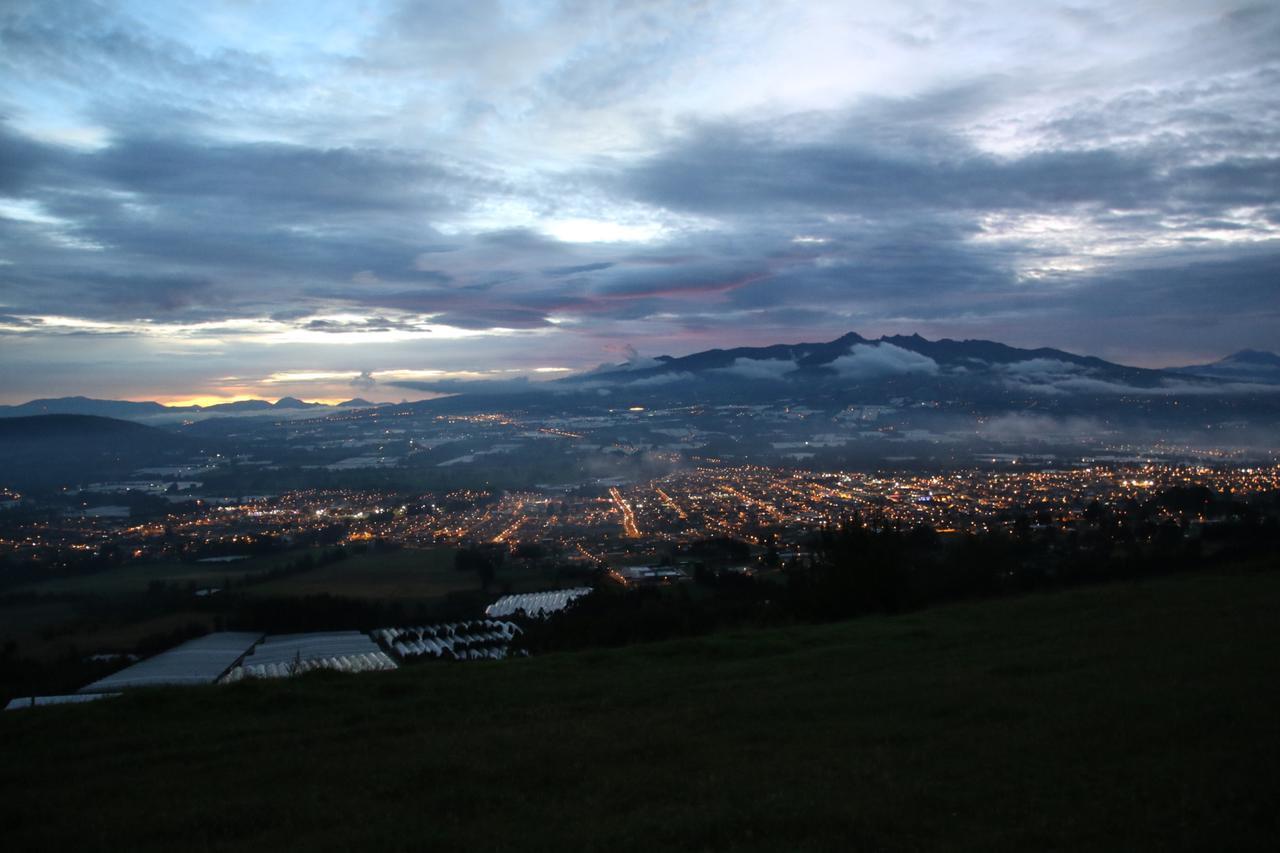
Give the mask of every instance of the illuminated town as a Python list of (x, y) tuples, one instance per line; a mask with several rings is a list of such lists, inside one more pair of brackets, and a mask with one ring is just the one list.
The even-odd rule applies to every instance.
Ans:
[(973, 469), (926, 475), (804, 471), (779, 467), (708, 465), (637, 483), (602, 482), (566, 487), (506, 491), (467, 489), (413, 495), (366, 490), (304, 490), (232, 500), (194, 498), (174, 505), (169, 513), (143, 521), (130, 520), (126, 507), (101, 506), (6, 528), (0, 553), (16, 560), (55, 563), (69, 554), (96, 552), (109, 547), (130, 560), (236, 554), (266, 537), (284, 542), (336, 544), (381, 541), (411, 547), (491, 543), (513, 549), (530, 542), (553, 548), (565, 560), (608, 564), (611, 560), (653, 556), (678, 545), (714, 537), (731, 537), (759, 546), (797, 542), (810, 531), (857, 516), (876, 525), (929, 526), (942, 533), (993, 531), (1027, 518), (1039, 525), (1065, 529), (1084, 524), (1091, 505), (1118, 513), (1176, 486), (1204, 486), (1235, 499), (1280, 489), (1280, 465), (1253, 467), (1151, 464), (1109, 465), (1080, 463), (1075, 467), (1051, 469)]

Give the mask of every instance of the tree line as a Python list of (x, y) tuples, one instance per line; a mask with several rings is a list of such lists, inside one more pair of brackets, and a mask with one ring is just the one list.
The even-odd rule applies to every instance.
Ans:
[(695, 569), (695, 583), (636, 589), (605, 588), (547, 619), (530, 621), (517, 646), (533, 653), (696, 635), (721, 629), (840, 620), (868, 614), (905, 612), (944, 602), (1011, 594), (1089, 583), (1141, 578), (1195, 569), (1258, 563), (1275, 567), (1280, 549), (1280, 504), (1272, 494), (1244, 503), (1200, 487), (1180, 487), (1120, 509), (1091, 505), (1086, 525), (1074, 528), (1038, 524), (1031, 515), (1014, 515), (1009, 524), (986, 532), (944, 537), (928, 526), (905, 527), (874, 517), (851, 516), (839, 524), (813, 529), (804, 544), (805, 557), (782, 563), (778, 571), (748, 575)]

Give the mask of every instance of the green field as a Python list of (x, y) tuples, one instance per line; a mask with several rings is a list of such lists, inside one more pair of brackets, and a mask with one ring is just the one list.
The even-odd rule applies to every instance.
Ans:
[(1270, 850), (1279, 830), (1280, 746), (1275, 680), (1280, 671), (1280, 572), (1178, 577), (939, 608), (914, 614), (485, 664), (423, 666), (383, 675), (322, 675), (285, 682), (150, 692), (82, 707), (0, 714), (0, 821), (9, 849), (188, 850), (827, 850)]
[[(476, 589), (479, 583), (474, 575), (457, 572), (454, 567), (455, 548), (438, 547), (358, 554), (307, 571), (245, 587), (246, 591), (259, 596), (290, 596), (324, 594), (368, 599), (415, 600), (435, 598), (455, 591)], [(124, 597), (145, 594), (150, 584), (157, 581), (180, 587), (222, 586), (227, 578), (235, 582), (253, 578), (297, 560), (309, 551), (298, 550), (226, 563), (143, 562), (90, 574), (56, 578), (25, 584), (13, 591), (19, 593), (104, 597)], [(509, 585), (516, 591), (563, 586), (551, 572), (519, 572), (509, 569), (500, 571), (494, 589)], [(314, 549), (309, 553), (318, 556), (323, 549)]]
[[(456, 548), (435, 547), (424, 549), (406, 549), (385, 553), (358, 555), (305, 572), (245, 588), (248, 594), (260, 596), (300, 596), (322, 594), (352, 598), (400, 602), (429, 600), (456, 592), (477, 590), (480, 584), (476, 575), (457, 571), (455, 567)], [(562, 587), (569, 584), (558, 579), (554, 571), (507, 569), (500, 570), (491, 590), (495, 596), (508, 587), (515, 592)]]
[(44, 659), (57, 654), (47, 642), (50, 629), (70, 622), (76, 618), (75, 608), (70, 602), (36, 600), (0, 604), (0, 642), (16, 642), (23, 655)]
[(15, 641), (19, 656), (41, 662), (96, 653), (131, 651), (139, 641), (197, 623), (212, 628), (215, 616), (210, 608), (199, 611), (182, 604), (164, 611), (135, 613), (131, 605), (146, 600), (149, 586), (156, 581), (180, 590), (224, 586), (228, 578), (236, 584), (295, 561), (307, 551), (300, 550), (226, 563), (186, 563), (174, 560), (136, 563), (94, 573), (54, 578), (25, 584), (7, 591), (14, 594), (0, 605), (0, 641)]
[(479, 586), (476, 577), (454, 570), (455, 549), (443, 547), (427, 549), (406, 549), (385, 553), (355, 555), (305, 572), (245, 588), (249, 594), (260, 596), (295, 596), (325, 594), (354, 598), (388, 600), (419, 600), (439, 597), (454, 591), (475, 589)]
[[(10, 601), (0, 601), (0, 642), (15, 641), (20, 656), (41, 662), (107, 651), (130, 652), (139, 641), (199, 623), (211, 629), (218, 615), (229, 606), (226, 595), (199, 601), (186, 592), (190, 587), (223, 587), (228, 579), (235, 585), (234, 596), (250, 599), (293, 598), (317, 595), (406, 604), (429, 602), (457, 592), (478, 592), (480, 582), (474, 574), (458, 572), (454, 566), (456, 548), (438, 547), (353, 554), (347, 558), (281, 577), (254, 581), (267, 572), (289, 565), (307, 553), (318, 556), (322, 550), (298, 550), (221, 564), (184, 563), (175, 561), (139, 563), (96, 573), (33, 582), (16, 589)], [(491, 589), (494, 597), (509, 589), (518, 592), (580, 584), (557, 577), (554, 570), (519, 570), (508, 567), (500, 572)], [(163, 600), (157, 613), (155, 602), (139, 611), (136, 604), (147, 602), (148, 588), (154, 581), (164, 583), (177, 597)]]
[(154, 562), (139, 562), (93, 573), (48, 579), (21, 585), (14, 592), (48, 595), (63, 595), (117, 597), (144, 594), (151, 583), (156, 581), (181, 586), (193, 584), (197, 587), (221, 586), (227, 578), (236, 581), (256, 576), (292, 562), (306, 552), (299, 550), (223, 563), (192, 563), (169, 560)]

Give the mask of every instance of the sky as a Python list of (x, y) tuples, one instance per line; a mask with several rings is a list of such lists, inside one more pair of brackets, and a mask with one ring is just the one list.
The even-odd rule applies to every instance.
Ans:
[(1280, 5), (1213, 2), (695, 2), (184, 2), (9, 0), (0, 5), (0, 403), (67, 394), (177, 402), (259, 397), (412, 399), (461, 379), (550, 379), (604, 363), (725, 346), (828, 340), (847, 332), (992, 339), (1019, 346), (1052, 346), (1146, 367), (1209, 362), (1241, 348), (1280, 350)]

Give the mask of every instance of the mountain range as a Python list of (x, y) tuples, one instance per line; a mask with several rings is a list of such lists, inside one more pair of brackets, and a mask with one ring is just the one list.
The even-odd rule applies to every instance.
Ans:
[(1245, 349), (1212, 363), (1176, 368), (1177, 372), (1206, 377), (1267, 384), (1280, 384), (1280, 355), (1265, 351)]
[(81, 482), (103, 476), (122, 474), (142, 465), (181, 462), (194, 454), (215, 452), (207, 441), (194, 440), (176, 432), (131, 421), (101, 416), (69, 414), (44, 414), (0, 418), (0, 469), (6, 486), (23, 488)]
[[(1022, 349), (991, 341), (941, 339), (933, 342), (917, 334), (908, 336), (886, 336), (870, 340), (853, 332), (829, 342), (792, 344), (708, 350), (681, 357), (661, 356), (653, 360), (654, 364), (626, 364), (597, 370), (594, 375), (616, 377), (622, 374), (638, 379), (664, 374), (681, 373), (699, 374), (708, 371), (738, 371), (745, 374), (753, 373), (750, 363), (777, 364), (779, 377), (792, 373), (798, 378), (808, 375), (822, 375), (823, 371), (845, 372), (861, 357), (870, 357), (881, 369), (853, 370), (860, 375), (931, 372), (938, 366), (992, 366), (1034, 361), (1049, 361), (1132, 376), (1142, 375), (1145, 371), (1108, 362), (1096, 357), (1082, 356), (1050, 348)], [(920, 358), (903, 357), (901, 353), (913, 353)]]
[(294, 397), (283, 397), (273, 403), (262, 399), (243, 400), (210, 405), (170, 406), (152, 401), (105, 400), (78, 396), (39, 399), (16, 405), (0, 406), (0, 418), (25, 417), (40, 415), (85, 415), (132, 420), (152, 420), (163, 416), (198, 414), (204, 415), (278, 414), (319, 409), (341, 408), (347, 409), (372, 407), (378, 405), (359, 398), (348, 400), (333, 406), (321, 403), (307, 402)]
[[(780, 379), (844, 374), (863, 379), (905, 373), (932, 373), (940, 369), (1007, 372), (1010, 366), (1031, 364), (1046, 367), (1057, 365), (1066, 372), (1152, 383), (1178, 375), (1280, 385), (1280, 355), (1246, 349), (1210, 364), (1161, 369), (1136, 368), (1051, 348), (1023, 349), (988, 340), (929, 340), (917, 334), (867, 339), (853, 332), (832, 341), (708, 350), (681, 357), (661, 356), (648, 362), (601, 366), (592, 374), (568, 378), (566, 383), (605, 377), (630, 381), (681, 373), (697, 375), (710, 371), (733, 371), (762, 378), (771, 372)], [(753, 369), (751, 365), (770, 364), (777, 369)]]
[[(1213, 365), (1168, 369), (1139, 368), (1051, 348), (1020, 348), (988, 340), (930, 340), (915, 334), (870, 339), (851, 332), (832, 341), (706, 350), (679, 357), (636, 358), (553, 381), (400, 382), (387, 384), (450, 395), (394, 407), (397, 412), (428, 414), (521, 411), (542, 416), (583, 415), (621, 408), (669, 409), (712, 406), (796, 407), (833, 413), (851, 406), (884, 406), (920, 422), (928, 411), (936, 422), (948, 418), (948, 428), (962, 430), (974, 421), (1024, 413), (1061, 418), (1082, 418), (1120, 430), (1155, 430), (1185, 436), (1197, 430), (1211, 430), (1215, 442), (1223, 430), (1260, 436), (1280, 429), (1280, 374), (1269, 371), (1270, 353), (1239, 353)], [(1244, 363), (1256, 369), (1231, 369)]]
[[(488, 447), (508, 444), (466, 427), (449, 436), (440, 416), (508, 413), (516, 424), (562, 426), (572, 418), (593, 434), (559, 460), (565, 465), (606, 465), (600, 447), (627, 447), (671, 441), (672, 430), (736, 458), (775, 458), (789, 442), (844, 447), (836, 464), (903, 453), (901, 442), (915, 442), (908, 453), (949, 454), (948, 459), (965, 459), (972, 448), (1055, 445), (1122, 446), (1132, 442), (1194, 448), (1249, 448), (1274, 454), (1280, 429), (1279, 358), (1269, 353), (1244, 351), (1210, 365), (1148, 370), (1049, 348), (1025, 349), (985, 340), (929, 340), (917, 335), (867, 338), (851, 333), (826, 342), (706, 350), (679, 357), (638, 358), (549, 382), (389, 383), (448, 395), (373, 408), (366, 400), (350, 400), (340, 409), (286, 397), (276, 402), (253, 400), (207, 407), (165, 407), (160, 403), (62, 398), (0, 408), (0, 470), (8, 487), (46, 487), (132, 476), (139, 469), (190, 466), (211, 457), (246, 458), (272, 489), (276, 470), (327, 468), (307, 477), (341, 477), (333, 469), (373, 445), (430, 439), (399, 451), (422, 472)], [(303, 442), (284, 420), (314, 419)], [(441, 440), (460, 443), (437, 460), (429, 450)], [(517, 460), (545, 462), (548, 452), (541, 449)], [(396, 439), (386, 428), (388, 415), (397, 417)], [(339, 410), (352, 415), (329, 421)]]
[[(930, 340), (916, 334), (869, 339), (852, 332), (830, 341), (710, 350), (600, 366), (594, 370), (550, 382), (490, 381), (398, 382), (390, 385), (452, 396), (399, 406), (425, 411), (481, 409), (512, 404), (547, 408), (592, 405), (623, 393), (631, 402), (667, 406), (701, 403), (758, 403), (783, 400), (822, 407), (896, 400), (947, 401), (950, 407), (977, 413), (1033, 408), (1067, 414), (1129, 411), (1136, 417), (1148, 417), (1157, 409), (1183, 407), (1171, 414), (1195, 418), (1280, 412), (1280, 355), (1246, 349), (1213, 363), (1166, 369), (1139, 368), (1050, 348), (1020, 348), (988, 340)], [(249, 400), (206, 406), (173, 407), (155, 403), (68, 397), (33, 401), (16, 406), (0, 406), (0, 418), (46, 414), (84, 414), (151, 422), (171, 416), (275, 415), (322, 416), (335, 408), (286, 396), (277, 401)], [(356, 398), (337, 405), (343, 409), (371, 408), (377, 404)]]

